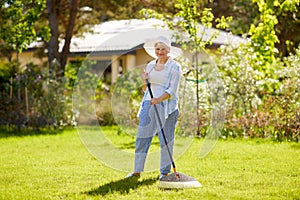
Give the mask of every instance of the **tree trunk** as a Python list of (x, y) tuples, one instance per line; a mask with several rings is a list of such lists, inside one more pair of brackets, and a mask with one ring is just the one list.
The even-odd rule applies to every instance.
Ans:
[(65, 42), (61, 53), (60, 62), (60, 71), (64, 76), (65, 66), (67, 62), (68, 55), (70, 51), (70, 45), (72, 37), (75, 24), (78, 11), (78, 0), (71, 0), (70, 5), (70, 13), (67, 27), (65, 37)]
[[(58, 41), (59, 35), (59, 9), (59, 0), (47, 0), (47, 8), (49, 24), (50, 29), (51, 33), (50, 40), (48, 46), (48, 54), (49, 70), (51, 74), (56, 66), (53, 64), (59, 62), (59, 39)], [(61, 65), (61, 63), (57, 64), (60, 65)]]

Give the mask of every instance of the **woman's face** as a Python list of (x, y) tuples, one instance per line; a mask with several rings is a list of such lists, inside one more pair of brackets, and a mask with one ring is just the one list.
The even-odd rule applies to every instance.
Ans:
[(159, 60), (160, 59), (164, 59), (168, 58), (168, 54), (170, 51), (169, 47), (168, 47), (163, 43), (159, 43), (161, 42), (157, 43), (156, 42), (155, 49), (155, 53)]

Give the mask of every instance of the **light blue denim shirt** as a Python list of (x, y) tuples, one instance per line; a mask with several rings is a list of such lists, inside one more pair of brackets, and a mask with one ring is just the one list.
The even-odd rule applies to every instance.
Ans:
[[(167, 92), (171, 97), (167, 100), (163, 101), (164, 106), (165, 110), (164, 116), (167, 118), (169, 114), (170, 114), (175, 111), (178, 107), (178, 89), (180, 81), (181, 73), (181, 67), (179, 63), (174, 60), (170, 57), (166, 63), (165, 65), (165, 69), (163, 72), (166, 76), (164, 83), (162, 85), (161, 89), (161, 93)], [(152, 69), (153, 71), (157, 61), (158, 60), (153, 60), (146, 66), (146, 70), (145, 70), (149, 75), (149, 80), (151, 84), (151, 76), (150, 76)], [(149, 94), (148, 87), (144, 94), (143, 101), (144, 101)]]

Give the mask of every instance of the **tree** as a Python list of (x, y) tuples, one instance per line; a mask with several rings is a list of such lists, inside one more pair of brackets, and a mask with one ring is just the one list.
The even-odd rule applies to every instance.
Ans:
[(287, 44), (288, 40), (284, 41), (280, 41), (278, 37), (278, 16), (280, 15), (284, 16), (285, 13), (296, 12), (300, 1), (299, 0), (295, 1), (284, 0), (284, 1), (256, 0), (252, 1), (257, 4), (259, 11), (259, 20), (257, 23), (251, 24), (248, 34), (250, 36), (251, 42), (250, 44), (252, 49), (256, 52), (254, 59), (253, 57), (254, 62), (258, 62), (257, 66), (259, 71), (263, 72), (261, 79), (268, 78), (273, 78), (275, 75), (274, 71), (277, 70), (270, 65), (276, 61), (276, 57), (280, 54), (277, 48), (278, 44), (283, 45), (282, 42)]
[[(275, 32), (278, 38), (278, 42), (274, 45), (279, 51), (281, 57), (287, 56), (289, 53), (293, 53), (300, 43), (300, 25), (299, 0), (267, 0), (265, 2), (269, 10), (272, 10), (273, 15), (276, 16), (278, 22), (275, 26)], [(258, 3), (261, 5), (260, 1), (254, 0), (215, 0), (207, 4), (208, 7), (212, 8), (212, 12), (216, 17), (220, 17), (223, 15), (227, 16), (231, 16), (234, 18), (230, 24), (230, 30), (235, 34), (240, 35), (247, 34), (250, 28), (251, 24), (256, 25), (261, 22), (260, 14), (262, 10)]]
[(250, 0), (214, 0), (209, 2), (206, 6), (212, 9), (214, 16), (219, 18), (223, 16), (231, 16), (233, 19), (231, 23), (230, 21), (230, 25), (229, 30), (233, 32), (233, 34), (240, 35), (247, 33), (251, 23), (253, 23), (258, 17), (258, 10), (257, 5)]
[(287, 56), (291, 53), (296, 53), (296, 50), (300, 44), (300, 1), (298, 0), (289, 1), (287, 0), (282, 0), (280, 1), (275, 2), (273, 8), (274, 9), (274, 13), (277, 17), (278, 21), (278, 23), (276, 26), (276, 31), (279, 41), (276, 45), (280, 52), (282, 57)]
[[(47, 0), (47, 18), (49, 23), (50, 39), (47, 41), (48, 57), (49, 64), (52, 71), (57, 67), (56, 73), (60, 76), (64, 76), (65, 67), (70, 47), (70, 43), (73, 36), (80, 34), (84, 31), (88, 31), (89, 26), (100, 22), (115, 19), (120, 19), (137, 18), (141, 17), (138, 11), (144, 7), (144, 5), (159, 7), (162, 1), (154, 1), (150, 2), (143, 0), (136, 1), (132, 0), (129, 1), (125, 0), (114, 0), (102, 1), (90, 0), (86, 1), (80, 0), (73, 0), (69, 1), (63, 0)], [(171, 11), (175, 5), (169, 3), (165, 4), (170, 6), (165, 10)], [(59, 45), (61, 40), (64, 41), (61, 53), (59, 50)], [(84, 12), (86, 7), (89, 13)]]
[[(51, 34), (48, 49), (48, 57), (50, 68), (53, 68), (54, 64), (58, 63), (58, 69), (57, 74), (64, 76), (65, 67), (72, 37), (78, 11), (79, 7), (78, 0), (71, 0), (69, 4), (62, 0), (47, 0), (47, 8), (49, 23)], [(65, 12), (64, 8), (69, 7), (68, 18), (67, 23), (65, 28), (64, 43), (61, 54), (59, 52), (59, 36), (60, 34), (59, 29), (59, 25), (62, 14)]]
[(156, 10), (157, 12), (167, 14), (175, 14), (176, 10), (174, 6), (176, 2), (176, 0), (110, 0), (102, 1), (92, 0), (89, 4), (92, 8), (97, 10), (100, 11), (100, 21), (106, 21), (116, 19), (128, 19), (139, 18), (143, 17), (139, 12), (140, 10), (144, 8)]
[(16, 124), (19, 130), (21, 125), (24, 121), (21, 115), (21, 98), (20, 67), (18, 61), (18, 56), (29, 44), (35, 40), (37, 36), (35, 28), (36, 21), (39, 19), (41, 11), (44, 9), (44, 0), (8, 0), (0, 2), (1, 8), (0, 12), (1, 16), (0, 21), (0, 44), (1, 54), (7, 56), (10, 62), (11, 60), (12, 52), (16, 50), (17, 56), (17, 63), (18, 67), (17, 74), (17, 85), (18, 89), (17, 102), (17, 117)]
[[(49, 66), (52, 71), (56, 71), (57, 76), (64, 76), (68, 55), (70, 51), (70, 46), (73, 35), (81, 35), (84, 31), (89, 31), (90, 25), (93, 25), (99, 23), (99, 12), (91, 7), (88, 6), (94, 5), (92, 1), (74, 0), (69, 1), (63, 0), (47, 0), (47, 18), (49, 25), (50, 37), (49, 41), (46, 41), (47, 45)], [(61, 51), (59, 46), (61, 41), (63, 41)]]
[(5, 0), (0, 2), (0, 38), (0, 46), (1, 54), (6, 56), (10, 59), (13, 51), (22, 52), (23, 49), (26, 49), (29, 44), (36, 39), (37, 35), (35, 25), (40, 16), (42, 11), (45, 7), (44, 0)]

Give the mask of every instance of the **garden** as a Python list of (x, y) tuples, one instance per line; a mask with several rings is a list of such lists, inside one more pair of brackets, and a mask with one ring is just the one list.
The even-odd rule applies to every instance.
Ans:
[[(190, 199), (300, 199), (300, 77), (299, 0), (287, 0), (269, 1), (265, 0), (239, 1), (224, 0), (224, 4), (220, 1), (173, 0), (169, 1), (117, 1), (111, 0), (96, 4), (91, 1), (6, 0), (0, 3), (0, 150), (0, 199)], [(178, 171), (194, 177), (202, 184), (202, 188), (166, 190), (158, 188), (159, 172), (155, 167), (145, 171), (139, 179), (131, 180), (123, 179), (131, 169), (133, 158), (115, 154), (115, 149), (127, 155), (133, 155), (135, 148), (135, 137), (138, 120), (137, 114), (143, 94), (139, 68), (135, 67), (122, 73), (113, 84), (95, 72), (96, 61), (80, 56), (68, 63), (72, 35), (80, 36), (93, 25), (108, 21), (128, 18), (153, 19), (161, 20), (174, 34), (175, 43), (192, 56), (194, 60), (179, 59), (182, 69), (179, 93), (179, 118), (175, 133), (175, 148), (181, 149), (175, 157)], [(240, 36), (245, 42), (238, 44), (231, 43), (216, 47), (212, 45), (217, 33), (207, 40), (202, 39), (212, 27)], [(31, 56), (39, 60), (39, 64), (29, 62), (24, 66), (19, 56), (33, 43), (39, 40), (42, 44)], [(154, 137), (149, 152), (158, 152), (160, 147), (158, 138)], [(211, 62), (204, 62), (199, 57), (204, 53)], [(224, 9), (234, 16), (223, 16)], [(58, 48), (59, 41), (64, 41), (62, 48)], [(199, 30), (199, 22), (205, 28)]]

